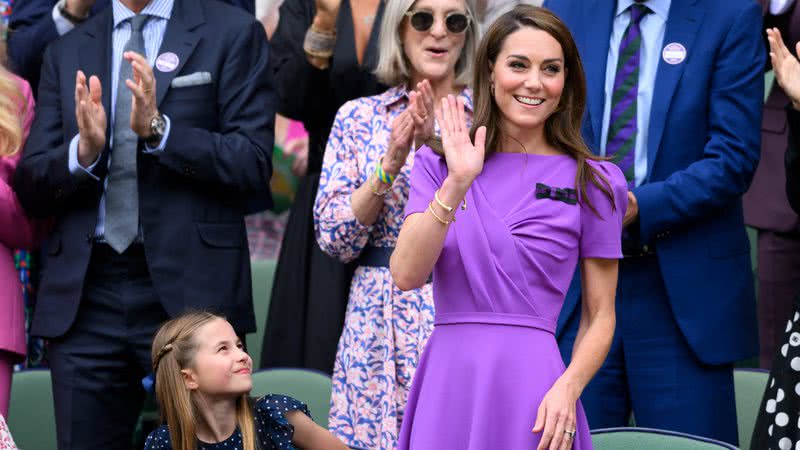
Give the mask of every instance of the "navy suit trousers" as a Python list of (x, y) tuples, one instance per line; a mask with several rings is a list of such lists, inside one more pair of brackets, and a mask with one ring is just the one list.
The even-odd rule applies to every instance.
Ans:
[(49, 348), (53, 382), (59, 450), (131, 450), (133, 433), (142, 405), (145, 393), (140, 380), (151, 371), (151, 342), (155, 331), (168, 317), (153, 289), (142, 245), (135, 244), (120, 256), (105, 244), (95, 244), (85, 280), (83, 295), (75, 322), (64, 336), (51, 340)]

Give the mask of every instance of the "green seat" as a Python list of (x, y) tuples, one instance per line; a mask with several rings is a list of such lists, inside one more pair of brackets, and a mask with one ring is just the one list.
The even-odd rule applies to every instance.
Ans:
[(687, 434), (655, 429), (627, 427), (629, 428), (615, 428), (592, 430), (592, 442), (595, 450), (717, 450), (723, 449), (737, 450), (736, 446), (714, 440)]
[(253, 260), (251, 263), (252, 283), (253, 299), (255, 316), (257, 331), (246, 336), (246, 341), (247, 351), (253, 360), (253, 367), (256, 368), (260, 367), (260, 360), (266, 321), (268, 314), (274, 275), (277, 263), (275, 260)]
[(9, 410), (8, 425), (16, 445), (22, 450), (48, 450), (57, 448), (57, 439), (53, 398), (50, 371), (37, 369), (17, 372), (13, 374)]
[(756, 420), (769, 377), (768, 371), (757, 369), (734, 369), (734, 382), (737, 420), (740, 447), (745, 448), (749, 448), (752, 435), (755, 426)]
[(265, 370), (253, 373), (253, 389), (250, 394), (255, 397), (270, 394), (283, 394), (294, 398), (307, 404), (315, 422), (326, 429), (328, 422), (328, 413), (330, 408), (331, 386), (331, 380), (329, 376), (320, 372), (305, 369), (279, 368)]

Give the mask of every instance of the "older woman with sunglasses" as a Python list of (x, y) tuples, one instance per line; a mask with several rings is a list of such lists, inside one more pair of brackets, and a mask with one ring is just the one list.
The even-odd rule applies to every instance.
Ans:
[(424, 344), (433, 327), (433, 303), (430, 283), (410, 292), (401, 292), (395, 286), (388, 268), (389, 261), (403, 218), (415, 148), (434, 135), (434, 104), (448, 95), (459, 95), (467, 99), (467, 115), (471, 115), (470, 93), (465, 87), (471, 76), (472, 61), (477, 42), (477, 27), (469, 5), (463, 0), (388, 0), (381, 27), (377, 75), (379, 80), (393, 87), (381, 95), (361, 98), (347, 103), (338, 111), (326, 149), (314, 213), (317, 240), (323, 251), (345, 262), (355, 261), (357, 267), (352, 282), (345, 322), (334, 366), (332, 401), (329, 422), (330, 430), (353, 449), (394, 449), (411, 380)]

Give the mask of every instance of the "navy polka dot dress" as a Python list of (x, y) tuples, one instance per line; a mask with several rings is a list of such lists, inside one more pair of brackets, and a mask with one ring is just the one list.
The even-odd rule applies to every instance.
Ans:
[[(296, 450), (292, 443), (294, 429), (285, 418), (286, 413), (297, 410), (311, 417), (306, 405), (296, 399), (286, 396), (273, 394), (262, 397), (256, 400), (254, 406), (254, 412), (257, 438), (260, 445), (260, 450)], [(169, 430), (166, 425), (162, 425), (149, 435), (144, 446), (144, 450), (172, 450)], [(198, 442), (198, 450), (243, 450), (241, 431), (237, 428), (230, 437), (219, 443), (210, 443)]]

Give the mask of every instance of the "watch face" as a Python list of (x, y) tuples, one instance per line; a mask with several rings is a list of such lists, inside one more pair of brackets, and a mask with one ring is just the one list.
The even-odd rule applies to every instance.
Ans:
[(162, 116), (158, 115), (152, 119), (151, 124), (151, 129), (152, 133), (161, 136), (165, 133), (166, 123)]

